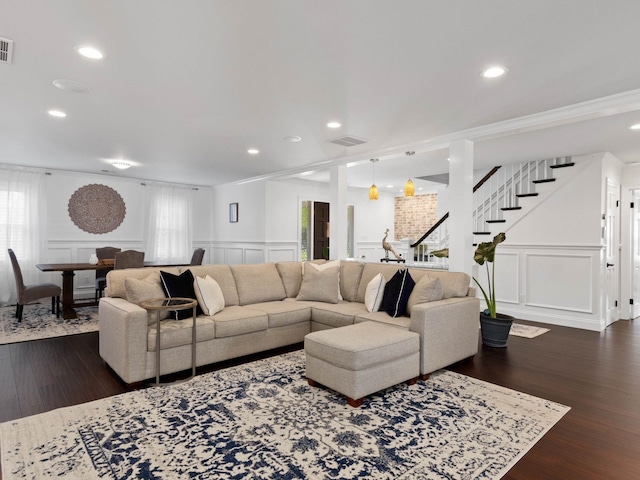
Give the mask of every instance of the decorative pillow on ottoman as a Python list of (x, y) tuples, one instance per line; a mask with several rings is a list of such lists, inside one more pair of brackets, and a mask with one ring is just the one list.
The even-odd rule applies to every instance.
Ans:
[(393, 317), (397, 317), (405, 315), (409, 297), (415, 285), (415, 282), (409, 273), (409, 269), (399, 269), (396, 273), (386, 284), (384, 290), (384, 294), (382, 304), (382, 309), (388, 314)]
[[(197, 298), (194, 289), (194, 278), (192, 272), (189, 270), (185, 270), (182, 274), (176, 275), (163, 271), (160, 272), (161, 284), (167, 298), (184, 297), (196, 300)], [(192, 312), (191, 308), (186, 310), (178, 310), (173, 312), (172, 316), (177, 320), (192, 317)], [(197, 316), (203, 313), (198, 304), (197, 309)]]

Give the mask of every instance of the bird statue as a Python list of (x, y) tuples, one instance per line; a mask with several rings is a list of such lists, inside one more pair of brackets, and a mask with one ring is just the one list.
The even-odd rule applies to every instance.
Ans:
[(403, 260), (401, 256), (398, 255), (390, 244), (387, 240), (389, 229), (387, 228), (385, 232), (384, 236), (382, 240), (382, 246), (385, 251), (385, 256), (388, 260), (388, 252), (390, 252), (394, 255), (397, 260)]

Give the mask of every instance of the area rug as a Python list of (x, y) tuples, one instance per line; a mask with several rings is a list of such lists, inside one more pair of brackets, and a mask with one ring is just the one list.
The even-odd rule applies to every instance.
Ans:
[(36, 303), (24, 306), (22, 322), (15, 318), (15, 306), (0, 307), (0, 344), (6, 344), (89, 332), (98, 331), (99, 327), (98, 320), (98, 307), (84, 307), (76, 309), (79, 318), (66, 320), (51, 313), (50, 303), (44, 304)]
[(543, 334), (551, 330), (547, 328), (538, 327), (527, 325), (513, 323), (510, 330), (510, 335), (528, 338), (534, 338)]
[(347, 406), (344, 397), (328, 389), (309, 387), (304, 376), (304, 352), (299, 351), (202, 375), (186, 383), (141, 390), (0, 424), (2, 469), (3, 480), (65, 478), (90, 479), (245, 479), (498, 479), (568, 411), (568, 407), (447, 371), (435, 372), (430, 379), (411, 386), (403, 384), (368, 397), (360, 409)]

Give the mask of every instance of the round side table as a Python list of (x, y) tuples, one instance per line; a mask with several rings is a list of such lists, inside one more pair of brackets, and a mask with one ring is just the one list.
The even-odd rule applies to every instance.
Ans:
[(192, 307), (192, 341), (191, 345), (192, 357), (192, 375), (188, 378), (193, 378), (196, 373), (196, 311), (197, 301), (191, 298), (177, 297), (172, 298), (162, 298), (149, 300), (141, 302), (140, 306), (150, 312), (155, 312), (156, 318), (156, 378), (155, 385), (160, 385), (159, 379), (160, 375), (160, 326), (161, 320), (160, 316), (161, 312), (167, 311), (186, 310)]

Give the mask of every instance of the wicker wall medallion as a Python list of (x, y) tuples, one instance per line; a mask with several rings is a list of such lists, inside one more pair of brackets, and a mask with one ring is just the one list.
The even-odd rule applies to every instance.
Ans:
[(84, 231), (94, 234), (101, 234), (110, 232), (114, 230), (121, 224), (125, 217), (126, 211), (126, 206), (121, 196), (113, 189), (107, 186), (99, 184), (89, 184), (80, 188), (73, 193), (68, 204), (68, 209), (69, 215), (74, 224)]

